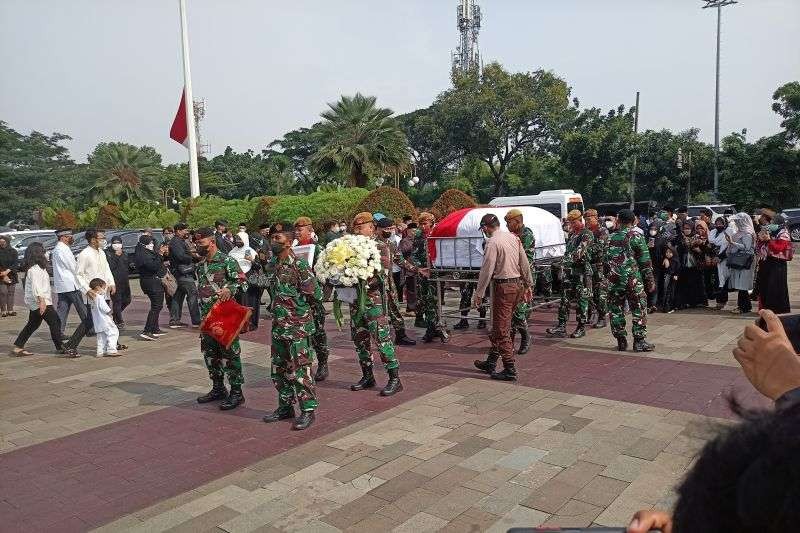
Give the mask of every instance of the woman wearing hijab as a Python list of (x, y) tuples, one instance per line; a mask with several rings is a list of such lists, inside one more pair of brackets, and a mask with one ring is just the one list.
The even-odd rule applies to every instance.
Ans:
[[(247, 244), (240, 234), (233, 236), (233, 248), (228, 255), (237, 261), (242, 272), (247, 276), (261, 269), (258, 253)], [(251, 284), (246, 292), (237, 294), (237, 301), (242, 305), (249, 307), (253, 310), (250, 321), (249, 332), (258, 328), (260, 306), (260, 302), (263, 290)]]
[(708, 248), (707, 235), (707, 226), (701, 221), (686, 220), (682, 226), (682, 233), (676, 237), (677, 243), (677, 248), (681, 270), (676, 288), (676, 302), (679, 309), (702, 306), (707, 306), (708, 302), (707, 294), (705, 289), (704, 270)]
[(787, 275), (787, 263), (793, 259), (793, 250), (789, 233), (785, 226), (785, 219), (780, 215), (776, 215), (766, 224), (762, 224), (761, 230), (757, 237), (757, 254), (760, 259), (758, 274), (759, 298), (759, 309), (769, 309), (777, 314), (790, 312)]
[(18, 251), (10, 245), (9, 238), (5, 236), (0, 236), (0, 313), (2, 317), (13, 316), (17, 314), (14, 310), (14, 301), (15, 289), (18, 282), (17, 270), (18, 268)]
[(140, 277), (140, 286), (143, 292), (150, 299), (150, 308), (143, 331), (139, 336), (142, 340), (153, 341), (165, 334), (159, 327), (159, 315), (164, 305), (164, 297), (165, 293), (161, 279), (166, 274), (161, 255), (156, 251), (153, 237), (146, 235), (141, 235), (136, 248), (134, 261)]
[(729, 245), (733, 231), (729, 229), (728, 223), (725, 217), (718, 217), (714, 222), (714, 228), (709, 235), (709, 242), (715, 255), (712, 260), (716, 264), (717, 276), (716, 310), (722, 310), (728, 302), (728, 296), (730, 271), (727, 261), (727, 256)]
[[(756, 235), (751, 217), (747, 213), (741, 212), (733, 217), (737, 232), (727, 238), (728, 247), (727, 252), (729, 256), (733, 254), (755, 256)], [(752, 306), (749, 291), (753, 288), (755, 264), (757, 262), (753, 259), (748, 268), (736, 268), (732, 266), (729, 269), (729, 288), (738, 291), (737, 308), (732, 311), (736, 314), (745, 314), (751, 312)]]
[(115, 323), (121, 331), (125, 325), (122, 314), (125, 309), (131, 302), (131, 294), (129, 278), (130, 274), (130, 267), (128, 254), (124, 251), (122, 240), (118, 235), (111, 238), (111, 245), (105, 251), (108, 263), (114, 279), (116, 290), (111, 296), (112, 304), (112, 316)]

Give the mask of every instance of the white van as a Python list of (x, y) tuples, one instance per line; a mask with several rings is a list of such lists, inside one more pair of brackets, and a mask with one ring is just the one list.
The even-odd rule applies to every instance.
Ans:
[(584, 213), (584, 206), (581, 194), (577, 193), (570, 189), (562, 189), (560, 190), (547, 190), (535, 195), (504, 197), (494, 198), (489, 202), (489, 206), (496, 207), (534, 206), (550, 212), (561, 220), (565, 220), (569, 211), (576, 209)]

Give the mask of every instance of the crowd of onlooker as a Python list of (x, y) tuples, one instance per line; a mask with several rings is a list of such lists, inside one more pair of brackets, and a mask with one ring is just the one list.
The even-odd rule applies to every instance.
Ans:
[(711, 209), (703, 208), (698, 218), (689, 218), (685, 207), (674, 211), (667, 207), (651, 218), (640, 217), (638, 228), (647, 240), (658, 289), (648, 296), (648, 310), (670, 313), (676, 310), (709, 306), (709, 300), (717, 311), (727, 307), (731, 293), (736, 293), (736, 304), (731, 311), (739, 315), (752, 312), (752, 301), (757, 301), (760, 309), (770, 309), (777, 313), (789, 312), (787, 264), (792, 258), (792, 244), (782, 216), (769, 209), (760, 209), (753, 215), (743, 212), (735, 213), (731, 210), (715, 217)]

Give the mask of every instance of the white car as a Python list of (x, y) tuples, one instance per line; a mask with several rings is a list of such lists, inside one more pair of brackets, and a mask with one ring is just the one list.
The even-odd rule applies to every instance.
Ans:
[(695, 217), (699, 217), (702, 208), (707, 208), (711, 210), (713, 214), (712, 217), (712, 223), (721, 216), (723, 216), (726, 209), (732, 209), (736, 212), (735, 204), (710, 204), (708, 205), (696, 205), (688, 206), (688, 215), (690, 218)]

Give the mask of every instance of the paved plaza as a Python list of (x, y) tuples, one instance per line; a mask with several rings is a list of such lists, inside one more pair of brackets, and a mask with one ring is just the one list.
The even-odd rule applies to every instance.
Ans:
[[(56, 358), (42, 328), (27, 347), (40, 355), (27, 358), (0, 357), (0, 531), (224, 531), (228, 532), (443, 531), (506, 531), (509, 527), (541, 525), (625, 525), (635, 509), (668, 508), (675, 502), (674, 488), (706, 441), (733, 419), (726, 398), (733, 393), (747, 406), (769, 405), (747, 382), (730, 353), (745, 324), (754, 319), (706, 309), (649, 316), (653, 354), (618, 353), (608, 330), (593, 330), (583, 339), (547, 340), (543, 330), (554, 322), (553, 308), (532, 315), (533, 349), (518, 361), (520, 380), (515, 384), (494, 382), (472, 368), (472, 360), (483, 357), (489, 345), (484, 329), (455, 333), (451, 342), (398, 349), (405, 391), (391, 398), (380, 398), (376, 390), (354, 393), (347, 388), (360, 374), (348, 334), (329, 326), (332, 350), (330, 379), (318, 385), (320, 406), (315, 424), (305, 432), (290, 431), (290, 421), (267, 425), (260, 418), (276, 406), (276, 394), (268, 378), (268, 323), (246, 336), (242, 346), (247, 404), (232, 412), (220, 412), (215, 405), (198, 405), (193, 398), (210, 388), (194, 331), (172, 331), (157, 344), (134, 340), (147, 310), (139, 297), (127, 313), (130, 323), (121, 340), (131, 348), (123, 358), (94, 358), (94, 339), (85, 340), (80, 360)], [(6, 349), (25, 321), (22, 317), (0, 319), (0, 332)], [(800, 264), (790, 263), (790, 290), (793, 309), (800, 309)], [(381, 386), (386, 372), (376, 371)]]

